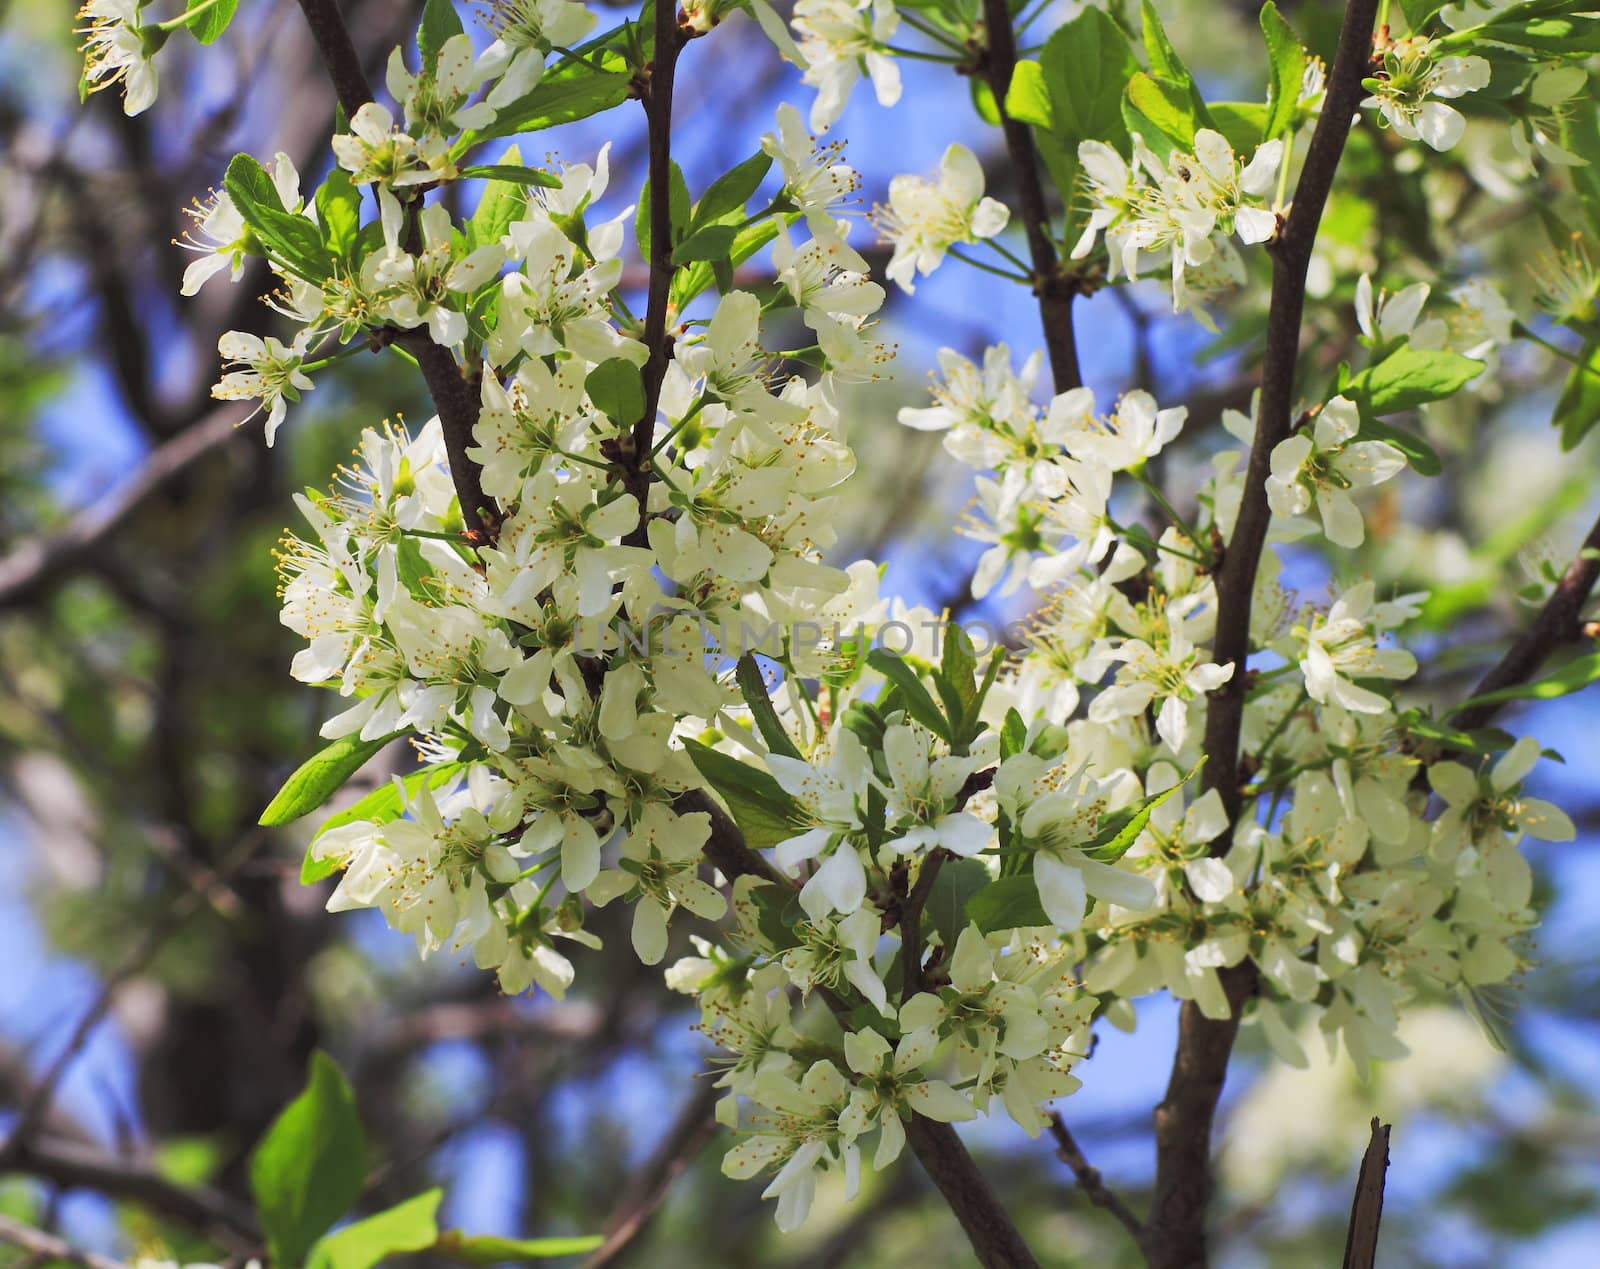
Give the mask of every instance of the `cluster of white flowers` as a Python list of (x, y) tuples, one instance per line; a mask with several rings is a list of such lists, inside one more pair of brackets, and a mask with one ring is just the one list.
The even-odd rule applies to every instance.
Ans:
[[(423, 765), (334, 819), (311, 843), (308, 870), (340, 877), (329, 908), (375, 907), (425, 955), (466, 950), (509, 991), (569, 989), (594, 907), (627, 901), (636, 955), (662, 963), (679, 913), (733, 926), (666, 970), (670, 985), (698, 998), (705, 1034), (729, 1054), (719, 1117), (744, 1134), (724, 1163), (733, 1176), (767, 1172), (783, 1228), (804, 1220), (820, 1174), (837, 1169), (854, 1192), (866, 1143), (879, 1169), (901, 1154), (909, 1115), (956, 1122), (999, 1108), (1030, 1134), (1046, 1126), (1040, 1105), (1074, 1090), (1096, 1018), (1132, 1025), (1131, 1000), (1162, 988), (1219, 1018), (1230, 1010), (1218, 971), (1252, 961), (1263, 985), (1247, 1012), (1289, 1062), (1309, 1022), (1363, 1063), (1399, 1053), (1398, 1009), (1421, 991), (1494, 985), (1518, 971), (1533, 918), (1521, 839), (1571, 836), (1562, 813), (1521, 793), (1540, 748), (1429, 732), (1398, 697), (1418, 664), (1398, 642), (1422, 601), (1342, 571), (1325, 603), (1283, 589), (1278, 544), (1319, 536), (1339, 552), (1367, 541), (1361, 491), (1398, 477), (1408, 458), (1347, 369), (1270, 454), (1271, 530), (1256, 582), (1246, 659), (1217, 661), (1217, 572), (1239, 516), (1247, 463), (1225, 447), (1183, 515), (1149, 473), (1189, 418), (1135, 389), (1103, 408), (1085, 387), (1034, 400), (1042, 359), (942, 351), (933, 405), (900, 413), (980, 475), (963, 532), (984, 544), (971, 594), (1042, 596), (1011, 657), (981, 658), (946, 618), (881, 596), (874, 562), (831, 567), (837, 491), (855, 467), (836, 404), (838, 383), (876, 373), (875, 315), (885, 298), (837, 213), (861, 183), (837, 144), (818, 145), (787, 104), (752, 162), (780, 186), (762, 211), (746, 216), (760, 173), (707, 224), (704, 198), (681, 229), (711, 254), (671, 266), (669, 346), (651, 348), (622, 291), (627, 208), (600, 222), (609, 155), (549, 172), (464, 165), (473, 131), (489, 128), (595, 20), (570, 0), (507, 0), (493, 9), (488, 49), (454, 34), (416, 65), (397, 49), (386, 80), (397, 109), (364, 105), (332, 143), (336, 168), (312, 198), (284, 155), (268, 170), (236, 158), (224, 190), (198, 211), (184, 293), (266, 251), (292, 337), (223, 336), (219, 397), (260, 401), (269, 440), (323, 364), (395, 340), (462, 370), (480, 402), (470, 446), (440, 423), (369, 429), (332, 492), (297, 499), (312, 532), (285, 542), (282, 621), (306, 640), (291, 673), (342, 698), (321, 734), (352, 749), (409, 736)], [(1200, 127), (1188, 151), (1077, 145), (1090, 200), (1076, 260), (1105, 244), (1110, 280), (1167, 269), (1177, 310), (1245, 280), (1239, 248), (1276, 235), (1283, 138), (1240, 156), (1221, 133)], [(886, 275), (908, 292), (956, 246), (993, 239), (1008, 223), (971, 150), (951, 144), (936, 179), (898, 176), (874, 219), (894, 251)], [(887, 105), (899, 94), (891, 0), (799, 0), (785, 47), (818, 92), (810, 127), (830, 127), (864, 69)], [(1463, 284), (1452, 322), (1424, 316), (1425, 284), (1385, 295), (1361, 278), (1355, 312), (1372, 363), (1449, 348), (1483, 359), (1512, 335), (1511, 309), (1487, 284)], [(1446, 99), (1480, 85), (1479, 61), (1406, 40), (1388, 47), (1373, 99), (1396, 132), (1446, 146), (1460, 132)], [(1242, 700), (1243, 768), (1198, 779), (1206, 717), (1220, 691)], [(139, 69), (121, 53), (138, 8), (91, 0), (91, 40), (110, 80)], [(705, 246), (759, 230), (772, 245), (773, 286), (738, 289), (729, 258)], [(430, 188), (476, 174), (490, 181), (476, 214), (459, 224)], [(463, 507), (452, 460), (474, 466), (488, 507)], [(779, 351), (767, 335), (779, 309), (813, 342)], [(1319, 109), (1323, 73), (1308, 60), (1297, 111)], [(1255, 421), (1230, 411), (1223, 426), (1249, 450)], [(708, 31), (718, 9), (686, 9), (683, 30)], [(727, 815), (744, 837), (729, 866)]]
[(1208, 295), (1244, 281), (1244, 266), (1232, 236), (1247, 244), (1265, 243), (1277, 232), (1277, 213), (1269, 202), (1285, 151), (1281, 139), (1260, 144), (1246, 164), (1219, 132), (1203, 128), (1195, 133), (1193, 154), (1175, 151), (1163, 161), (1134, 133), (1131, 162), (1103, 141), (1083, 141), (1078, 148), (1093, 211), (1071, 255), (1078, 260), (1088, 256), (1103, 233), (1109, 258), (1109, 277), (1136, 278), (1145, 268), (1170, 268), (1174, 311), (1193, 309), (1204, 320), (1204, 312), (1196, 307)]

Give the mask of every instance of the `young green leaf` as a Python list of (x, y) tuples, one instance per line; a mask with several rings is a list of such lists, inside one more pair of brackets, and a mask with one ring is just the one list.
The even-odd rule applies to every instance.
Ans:
[(1090, 858), (1107, 863), (1116, 862), (1130, 849), (1147, 826), (1154, 810), (1179, 791), (1198, 769), (1198, 764), (1180, 782), (1140, 803), (1137, 807), (1110, 818), (1093, 841), (1081, 848)]
[(312, 1248), (307, 1263), (307, 1269), (373, 1269), (394, 1255), (432, 1248), (439, 1238), (436, 1216), (444, 1192), (436, 1187), (374, 1215), (353, 1223), (322, 1239)]
[(588, 375), (585, 386), (590, 399), (597, 409), (620, 426), (631, 427), (643, 417), (647, 404), (641, 371), (638, 366), (623, 358), (612, 358), (600, 363)]
[(1533, 682), (1513, 685), (1472, 697), (1455, 707), (1453, 714), (1470, 707), (1498, 704), (1515, 700), (1552, 699), (1576, 693), (1600, 679), (1600, 653), (1588, 653), (1574, 658), (1552, 674)]
[(263, 246), (288, 268), (309, 281), (320, 283), (329, 274), (329, 256), (320, 231), (307, 218), (286, 211), (270, 177), (260, 163), (248, 154), (236, 154), (229, 164), (224, 175), (224, 188), (244, 221), (253, 230)]
[(994, 879), (971, 895), (966, 901), (965, 914), (968, 921), (976, 923), (985, 934), (1006, 930), (1054, 925), (1044, 910), (1033, 878), (1030, 872)]
[(1089, 6), (1055, 32), (1041, 51), (1039, 65), (1050, 108), (1051, 128), (1075, 149), (1079, 141), (1094, 139), (1124, 151), (1128, 140), (1121, 116), (1121, 100), (1128, 82), (1139, 69), (1131, 44), (1116, 23), (1102, 10)]
[(1418, 350), (1405, 345), (1381, 362), (1362, 371), (1351, 379), (1341, 392), (1373, 415), (1380, 416), (1401, 412), (1451, 395), (1482, 372), (1485, 363), (1442, 350)]
[(943, 864), (930, 889), (924, 907), (925, 922), (938, 932), (945, 948), (952, 948), (969, 921), (968, 906), (974, 896), (992, 883), (988, 871), (977, 859), (950, 859)]
[(1414, 432), (1393, 426), (1371, 417), (1364, 417), (1357, 435), (1360, 440), (1375, 440), (1384, 441), (1400, 451), (1412, 469), (1424, 476), (1434, 477), (1442, 472), (1442, 463), (1438, 454), (1429, 443)]
[(751, 712), (757, 727), (771, 752), (795, 759), (801, 758), (801, 754), (783, 726), (771, 701), (765, 680), (752, 653), (745, 653), (736, 664), (736, 680), (745, 701)]
[(325, 1053), (313, 1053), (307, 1088), (276, 1117), (250, 1160), (250, 1185), (274, 1265), (298, 1265), (308, 1250), (361, 1196), (367, 1164), (366, 1144), (352, 1090), (341, 1069)]
[(627, 101), (632, 77), (624, 56), (617, 50), (601, 50), (602, 39), (575, 51), (585, 56), (564, 59), (544, 74), (531, 92), (499, 110), (493, 123), (482, 130), (468, 133), (457, 143), (460, 151), (494, 138), (542, 130), (595, 115)]
[(417, 44), (425, 69), (431, 67), (444, 43), (455, 36), (463, 33), (463, 26), (451, 0), (426, 0), (417, 33)]
[[(679, 311), (716, 281), (723, 292), (731, 289), (732, 269), (743, 263), (776, 237), (780, 218), (767, 218), (738, 230), (726, 257), (717, 261), (696, 261), (679, 270), (672, 284), (671, 302)], [(781, 218), (783, 224), (794, 223), (797, 213), (785, 213)], [(722, 277), (718, 278), (718, 270), (726, 270)]]
[(1143, 122), (1149, 126), (1129, 127), (1147, 134), (1152, 126), (1172, 146), (1187, 150), (1193, 147), (1197, 121), (1189, 96), (1182, 86), (1171, 81), (1158, 79), (1139, 71), (1127, 83), (1126, 100), (1133, 113), (1133, 124)]
[(1298, 37), (1282, 15), (1273, 0), (1268, 0), (1261, 10), (1259, 19), (1269, 55), (1270, 73), (1266, 119), (1262, 137), (1269, 140), (1284, 135), (1293, 125), (1307, 60), (1305, 51)]
[(354, 263), (354, 253), (360, 230), (361, 204), (360, 195), (348, 172), (335, 166), (330, 172), (315, 196), (319, 222), (322, 227), (324, 243), (330, 254), (349, 265)]
[(1562, 450), (1572, 450), (1586, 437), (1600, 419), (1600, 341), (1590, 341), (1578, 356), (1579, 363), (1571, 368), (1553, 413), (1552, 423), (1559, 430)]
[(883, 648), (876, 648), (868, 654), (868, 665), (890, 682), (899, 693), (906, 711), (913, 719), (942, 738), (949, 740), (952, 734), (949, 722), (941, 712), (917, 673), (903, 657)]
[(1214, 127), (1203, 99), (1190, 72), (1168, 38), (1151, 0), (1141, 0), (1143, 38), (1152, 77), (1173, 87), (1188, 98), (1188, 113), (1196, 122), (1196, 126)]
[[(379, 824), (392, 822), (404, 814), (406, 805), (424, 786), (431, 790), (437, 789), (467, 767), (459, 761), (425, 767), (406, 776), (401, 782), (405, 789), (404, 800), (394, 780), (386, 781), (346, 809), (331, 816), (318, 828), (312, 839), (312, 844), (325, 833), (349, 823), (364, 821)], [(337, 872), (338, 866), (330, 860), (314, 858), (309, 846), (301, 867), (300, 880), (302, 884), (314, 884)]]
[(800, 820), (799, 809), (770, 773), (692, 740), (685, 740), (685, 748), (700, 773), (725, 802), (744, 836), (747, 845), (756, 850), (769, 848), (795, 835), (795, 826)]
[[(468, 251), (499, 241), (527, 203), (525, 186), (519, 182), (489, 178), (484, 188), (477, 207), (465, 227), (466, 244)], [(520, 149), (512, 145), (501, 157), (501, 165), (520, 168)]]
[(746, 205), (758, 188), (771, 166), (772, 158), (763, 151), (738, 164), (712, 183), (695, 207), (692, 224), (696, 229), (722, 222), (727, 218), (743, 220)]
[(946, 621), (939, 668), (934, 676), (935, 686), (954, 734), (962, 732), (977, 691), (976, 680), (977, 670), (972, 641), (958, 620)]
[(204, 46), (214, 42), (227, 30), (235, 15), (240, 0), (215, 0), (206, 7), (207, 0), (190, 0), (187, 11), (193, 14), (184, 24), (196, 40)]
[(547, 171), (518, 164), (502, 163), (467, 166), (460, 169), (460, 176), (467, 178), (478, 178), (506, 182), (525, 187), (532, 186), (547, 188), (560, 188), (562, 183), (559, 177)]
[(261, 826), (274, 827), (290, 823), (320, 806), (364, 764), (384, 747), (402, 733), (397, 732), (373, 741), (363, 741), (357, 736), (342, 737), (330, 743), (293, 772), (257, 820)]
[[(680, 240), (690, 221), (691, 205), (687, 184), (679, 166), (674, 162), (671, 166), (671, 177), (669, 185), (669, 205), (673, 244)], [(635, 218), (635, 234), (640, 254), (646, 260), (652, 259), (651, 187), (647, 178), (641, 191)]]
[(728, 224), (711, 224), (690, 232), (675, 248), (672, 256), (674, 264), (685, 264), (697, 261), (717, 262), (727, 259), (733, 247), (738, 231), (735, 226)]
[(495, 1265), (583, 1255), (600, 1247), (604, 1241), (601, 1235), (517, 1239), (486, 1235), (468, 1235), (456, 1230), (449, 1230), (441, 1235), (434, 1249), (438, 1255), (450, 1261), (468, 1265)]

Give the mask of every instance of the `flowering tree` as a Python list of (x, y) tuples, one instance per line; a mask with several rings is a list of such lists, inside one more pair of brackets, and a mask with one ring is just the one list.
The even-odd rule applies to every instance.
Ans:
[[(1400, 1056), (1406, 1010), (1448, 994), (1493, 1027), (1482, 994), (1522, 971), (1535, 915), (1523, 841), (1571, 838), (1568, 816), (1522, 790), (1542, 747), (1492, 726), (1507, 701), (1572, 693), (1600, 675), (1600, 657), (1570, 657), (1600, 565), (1600, 525), (1571, 560), (1533, 569), (1521, 630), (1474, 687), (1446, 695), (1418, 673), (1452, 600), (1378, 581), (1361, 565), (1374, 509), (1403, 518), (1442, 468), (1425, 418), (1495, 388), (1502, 353), (1532, 341), (1570, 362), (1552, 422), (1575, 445), (1600, 416), (1599, 280), (1583, 242), (1600, 233), (1599, 136), (1587, 68), (1600, 23), (1584, 0), (1458, 5), (1356, 0), (1299, 32), (1270, 1), (1259, 10), (1269, 80), (1247, 101), (1210, 101), (1152, 4), (1083, 7), (1055, 26), (1035, 4), (798, 0), (787, 20), (763, 0), (646, 7), (608, 28), (574, 0), (505, 0), (476, 41), (447, 0), (429, 0), (414, 36), (389, 56), (379, 103), (334, 0), (299, 1), (342, 108), (324, 178), (310, 191), (288, 157), (236, 156), (194, 224), (185, 296), (267, 261), (282, 336), (225, 333), (216, 398), (257, 401), (268, 446), (325, 368), (371, 348), (422, 377), (437, 414), (421, 427), (370, 426), (331, 489), (295, 497), (305, 525), (280, 552), (284, 624), (306, 641), (290, 673), (337, 695), (319, 750), (288, 779), (260, 823), (299, 821), (397, 737), (413, 741), (419, 765), (322, 821), (305, 852), (304, 882), (338, 878), (328, 909), (375, 908), (426, 955), (466, 953), (507, 992), (563, 995), (582, 972), (596, 909), (627, 903), (637, 959), (662, 965), (676, 927), (693, 929), (696, 952), (665, 967), (720, 1053), (716, 1120), (733, 1133), (723, 1170), (761, 1183), (783, 1231), (803, 1225), (821, 1178), (920, 1160), (987, 1266), (1039, 1263), (951, 1124), (986, 1116), (1053, 1137), (1091, 1199), (1113, 1212), (1150, 1266), (1206, 1264), (1212, 1123), (1240, 1027), (1258, 1029), (1279, 1062), (1303, 1066), (1311, 1030), (1360, 1069)], [(901, 112), (934, 104), (900, 99), (902, 58), (946, 62), (1010, 158), (1008, 197), (990, 197), (974, 152), (952, 142), (935, 173), (896, 174), (872, 214), (882, 277), (909, 295), (935, 269), (972, 267), (1037, 298), (1041, 351), (942, 352), (932, 404), (899, 412), (978, 475), (963, 534), (984, 544), (968, 587), (943, 611), (908, 607), (882, 589), (879, 563), (830, 555), (854, 467), (848, 385), (893, 373), (873, 317), (885, 300), (852, 212), (861, 179), (832, 130), (859, 81)], [(1360, 250), (1362, 189), (1397, 180), (1425, 199), (1431, 167), (1463, 142), (1468, 116), (1506, 139), (1505, 198), (1541, 198), (1559, 243), (1539, 265), (1539, 304), (1580, 346), (1547, 340), (1464, 252), (1445, 305), (1421, 279), (1371, 276)], [(369, 1264), (403, 1250), (492, 1255), (436, 1228), (427, 1194), (324, 1238), (361, 1189), (360, 1128), (344, 1078), (324, 1062), (255, 1156), (256, 1203), (274, 1264)], [(1259, 392), (1219, 421), (1136, 388), (1099, 402), (1079, 373), (1077, 301), (1151, 278), (1170, 291), (1172, 310), (1259, 359)], [(1134, 1025), (1133, 1001), (1163, 990), (1183, 1002), (1148, 1212), (1134, 1213), (1083, 1158), (1067, 1126), (1099, 1030)], [(798, 81), (757, 152), (696, 191), (673, 161), (675, 74), (736, 9), (754, 18)], [(220, 37), (238, 0), (201, 0), (163, 20), (135, 0), (87, 0), (84, 89), (119, 89), (129, 115), (150, 107), (170, 41)], [(602, 112), (644, 109), (648, 171), (614, 171), (605, 148), (588, 162), (527, 166), (528, 134)], [(1381, 1142), (1351, 1218), (1352, 1263), (1371, 1263), (1382, 1192)], [(1041, 602), (1003, 632), (975, 617), (1027, 585)], [(637, 206), (603, 221), (594, 209), (620, 183)], [(1325, 597), (1304, 561), (1327, 560)]]

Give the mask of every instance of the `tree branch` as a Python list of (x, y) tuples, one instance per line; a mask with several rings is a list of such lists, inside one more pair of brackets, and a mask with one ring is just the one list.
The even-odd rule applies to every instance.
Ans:
[(1390, 1126), (1382, 1124), (1375, 1115), (1371, 1120), (1371, 1136), (1361, 1164), (1352, 1206), (1342, 1269), (1375, 1269), (1378, 1235), (1383, 1205), (1385, 1179), (1389, 1162), (1388, 1149)]
[(1074, 284), (1062, 271), (1052, 239), (1036, 149), (1028, 125), (1008, 115), (1005, 103), (1017, 59), (1011, 9), (1006, 0), (984, 0), (983, 8), (988, 47), (983, 63), (983, 74), (993, 94), (1013, 172), (1033, 270), (1033, 288), (1038, 299), (1044, 335), (1051, 362), (1055, 391), (1059, 394), (1082, 384), (1073, 323)]
[(622, 455), (627, 472), (626, 485), (639, 504), (639, 522), (626, 540), (629, 545), (647, 544), (649, 486), (653, 478), (650, 459), (663, 382), (673, 351), (668, 329), (672, 280), (674, 276), (671, 201), (673, 181), (671, 153), (673, 98), (678, 57), (687, 40), (678, 23), (676, 3), (658, 3), (654, 10), (654, 52), (641, 98), (647, 122), (650, 247), (648, 263), (649, 274), (644, 339), (649, 355), (643, 370), (644, 411), (633, 427), (630, 447)]
[[(493, 542), (502, 521), (493, 501), (482, 491), (480, 467), (467, 456), (467, 449), (475, 443), (473, 432), (482, 405), (476, 375), (468, 376), (449, 351), (435, 343), (424, 328), (396, 333), (394, 341), (415, 357), (437, 410), (455, 487), (469, 534), (482, 542)], [(370, 83), (335, 0), (299, 0), (300, 7), (343, 109), (351, 116), (373, 99)]]
[[(1217, 627), (1214, 660), (1235, 667), (1232, 679), (1210, 697), (1205, 738), (1206, 784), (1219, 791), (1231, 823), (1239, 816), (1238, 747), (1246, 687), (1244, 664), (1248, 653), (1252, 595), (1270, 516), (1265, 489), (1272, 449), (1289, 434), (1308, 267), (1323, 212), (1363, 90), (1378, 0), (1351, 0), (1346, 9), (1322, 111), (1311, 140), (1290, 209), (1273, 246), (1274, 264), (1258, 420), (1236, 526), (1217, 575)], [(1244, 1003), (1256, 988), (1257, 970), (1249, 959), (1218, 974), (1231, 1008), (1228, 1020), (1208, 1020), (1191, 1000), (1181, 1007), (1178, 1043), (1166, 1096), (1155, 1112), (1158, 1169), (1143, 1244), (1148, 1264), (1160, 1269), (1207, 1265), (1206, 1215), (1212, 1188), (1210, 1137)], [(1211, 847), (1216, 852), (1227, 850), (1227, 833)]]
[[(1471, 698), (1524, 682), (1533, 676), (1556, 648), (1580, 635), (1578, 616), (1600, 577), (1600, 520), (1596, 521), (1553, 592), (1527, 629), (1474, 688)], [(1468, 731), (1485, 726), (1502, 706), (1496, 703), (1486, 703), (1459, 710), (1451, 719), (1452, 725)]]
[(716, 1131), (715, 1106), (721, 1091), (707, 1073), (699, 1078), (697, 1089), (654, 1152), (628, 1184), (605, 1227), (605, 1241), (585, 1263), (585, 1269), (602, 1269), (620, 1262), (646, 1228), (666, 1196), (671, 1185), (707, 1144)]
[(219, 410), (150, 451), (128, 481), (75, 515), (59, 533), (24, 541), (0, 559), (0, 609), (29, 602), (62, 579), (65, 574), (109, 540), (147, 500), (228, 441), (237, 432), (235, 422)]
[(909, 1144), (967, 1233), (979, 1263), (986, 1269), (1037, 1269), (1038, 1263), (952, 1126), (914, 1114), (905, 1124)]
[(1091, 1203), (1110, 1212), (1137, 1242), (1143, 1231), (1143, 1225), (1135, 1213), (1104, 1181), (1102, 1174), (1088, 1160), (1058, 1112), (1052, 1111), (1049, 1116), (1049, 1132), (1056, 1143), (1058, 1158), (1071, 1169), (1078, 1184)]
[(26, 1141), (0, 1163), (0, 1172), (37, 1177), (68, 1189), (81, 1188), (131, 1202), (211, 1236), (242, 1253), (256, 1249), (260, 1241), (259, 1229), (249, 1208), (227, 1196), (210, 1190), (178, 1185), (154, 1170), (115, 1158), (99, 1150), (41, 1137)]
[(9, 1244), (29, 1253), (29, 1263), (57, 1262), (88, 1269), (128, 1269), (123, 1262), (76, 1248), (59, 1237), (0, 1214), (0, 1243)]

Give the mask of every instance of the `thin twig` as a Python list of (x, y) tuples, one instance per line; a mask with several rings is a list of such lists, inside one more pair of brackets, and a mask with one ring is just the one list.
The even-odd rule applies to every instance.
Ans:
[[(1529, 680), (1557, 647), (1580, 636), (1579, 615), (1600, 577), (1600, 520), (1596, 521), (1554, 590), (1528, 627), (1477, 685), (1468, 699)], [(1485, 726), (1503, 705), (1491, 702), (1460, 709), (1450, 720), (1455, 727), (1468, 731)]]
[[(60, 1083), (109, 1012), (122, 986), (144, 970), (166, 941), (181, 928), (207, 901), (207, 892), (196, 887), (183, 894), (167, 910), (162, 919), (150, 929), (116, 969), (106, 977), (95, 1000), (77, 1023), (66, 1043), (33, 1088), (29, 1101), (22, 1107), (0, 1151), (0, 1171), (23, 1152), (48, 1115)], [(226, 878), (255, 851), (265, 835), (254, 831), (242, 840), (232, 857), (216, 876)]]
[(1360, 1167), (1351, 1211), (1342, 1269), (1375, 1269), (1378, 1237), (1383, 1205), (1386, 1174), (1389, 1162), (1388, 1149), (1391, 1126), (1383, 1124), (1376, 1116), (1371, 1119), (1371, 1136)]
[(1058, 1158), (1071, 1169), (1079, 1186), (1092, 1203), (1110, 1213), (1138, 1241), (1143, 1231), (1142, 1222), (1127, 1204), (1106, 1184), (1100, 1171), (1090, 1163), (1057, 1111), (1049, 1114), (1049, 1130), (1057, 1146)]
[(979, 1262), (986, 1269), (1037, 1269), (1037, 1262), (989, 1184), (952, 1126), (914, 1114), (905, 1124), (907, 1140), (966, 1232)]
[(659, 2), (654, 9), (654, 50), (641, 97), (647, 124), (650, 245), (648, 293), (643, 338), (649, 357), (643, 369), (644, 411), (633, 427), (628, 452), (621, 455), (627, 472), (626, 485), (638, 503), (639, 521), (625, 542), (641, 547), (647, 543), (648, 522), (647, 499), (653, 476), (650, 459), (662, 388), (673, 346), (668, 332), (671, 286), (674, 277), (672, 207), (673, 166), (671, 156), (673, 97), (678, 57), (687, 40), (677, 21), (677, 5)]
[(146, 501), (226, 443), (237, 431), (232, 412), (215, 412), (153, 449), (130, 477), (111, 492), (78, 513), (58, 533), (22, 542), (0, 560), (0, 609), (26, 603), (68, 575), (73, 567), (110, 539)]
[(1033, 270), (1033, 287), (1038, 299), (1045, 340), (1051, 362), (1055, 391), (1059, 394), (1082, 384), (1073, 323), (1074, 284), (1062, 272), (1052, 238), (1036, 149), (1028, 125), (1010, 116), (1004, 106), (1017, 59), (1011, 9), (1006, 0), (984, 0), (983, 8), (988, 47), (983, 66), (984, 76), (993, 94), (1014, 176)]
[(86, 1269), (129, 1269), (124, 1263), (89, 1251), (78, 1249), (57, 1236), (0, 1214), (0, 1242), (17, 1247), (44, 1261), (60, 1262)]
[[(394, 342), (416, 358), (439, 417), (453, 481), (465, 522), (481, 542), (493, 542), (500, 528), (500, 516), (494, 502), (482, 490), (480, 467), (467, 456), (467, 449), (476, 443), (473, 434), (482, 402), (476, 374), (469, 375), (448, 350), (435, 343), (425, 328), (395, 334)], [(344, 111), (351, 116), (373, 99), (369, 81), (335, 0), (299, 0), (300, 7)]]
[(0, 1174), (11, 1173), (36, 1177), (66, 1189), (87, 1189), (118, 1200), (133, 1203), (211, 1237), (243, 1253), (255, 1250), (259, 1243), (259, 1229), (248, 1207), (219, 1192), (177, 1184), (153, 1169), (117, 1158), (101, 1150), (43, 1136), (22, 1142), (0, 1162)]
[(629, 1182), (605, 1226), (605, 1242), (585, 1261), (585, 1269), (599, 1269), (617, 1264), (632, 1249), (656, 1213), (672, 1185), (713, 1137), (717, 1126), (714, 1113), (721, 1091), (708, 1075), (697, 1080), (697, 1088), (656, 1150)]
[[(1272, 449), (1289, 434), (1308, 268), (1320, 221), (1363, 90), (1378, 0), (1349, 0), (1322, 110), (1310, 143), (1291, 206), (1272, 248), (1274, 263), (1258, 421), (1236, 525), (1217, 576), (1217, 619), (1214, 660), (1234, 667), (1233, 679), (1210, 697), (1204, 747), (1207, 785), (1218, 790), (1232, 824), (1242, 807), (1237, 757), (1246, 686), (1244, 663), (1248, 653), (1252, 595), (1270, 516), (1265, 489)], [(1191, 1000), (1181, 1007), (1179, 1037), (1166, 1096), (1155, 1112), (1157, 1167), (1150, 1213), (1142, 1243), (1148, 1263), (1156, 1269), (1191, 1269), (1208, 1263), (1206, 1219), (1212, 1190), (1211, 1132), (1244, 1004), (1255, 989), (1258, 974), (1248, 959), (1219, 975), (1231, 1009), (1228, 1019), (1208, 1020)], [(1228, 849), (1226, 833), (1211, 848), (1218, 853)]]

